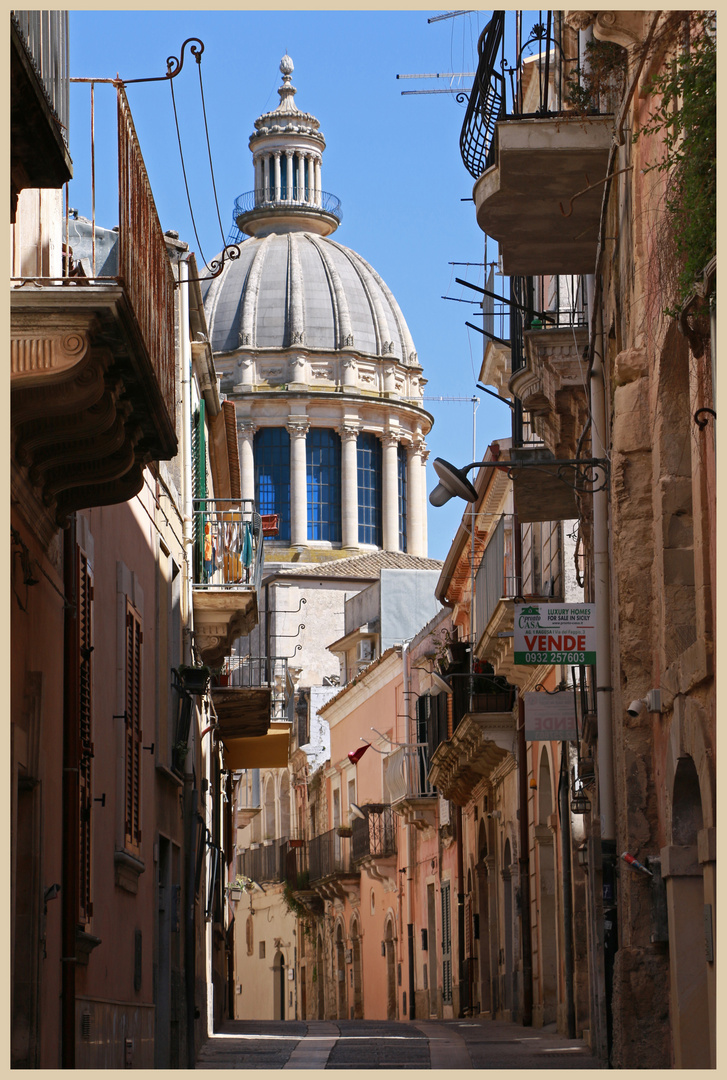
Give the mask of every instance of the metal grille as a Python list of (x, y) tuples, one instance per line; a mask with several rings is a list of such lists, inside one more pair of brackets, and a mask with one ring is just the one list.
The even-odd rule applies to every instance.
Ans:
[(373, 433), (360, 433), (357, 442), (358, 504), (359, 542), (382, 546), (382, 454), (380, 441)]
[(396, 852), (396, 835), (395, 816), (390, 806), (382, 804), (367, 804), (361, 808), (365, 815), (364, 819), (354, 818), (352, 826), (353, 834), (351, 842), (351, 857), (354, 862), (367, 857), (386, 857)]
[(338, 874), (348, 873), (350, 869), (350, 843), (348, 839), (340, 837), (334, 828), (321, 835), (311, 838), (309, 845), (309, 857), (308, 861), (309, 877), (310, 882), (317, 881)]
[(162, 396), (170, 422), (173, 427), (176, 410), (174, 317), (174, 278), (147, 173), (124, 89), (118, 86), (119, 241), (119, 274), (128, 292)]
[(400, 443), (397, 449), (398, 483), (399, 538), (399, 549), (402, 553), (407, 551), (407, 455), (406, 448)]
[(141, 842), (140, 814), (142, 733), (141, 728), (141, 650), (143, 639), (140, 616), (127, 601), (126, 628), (126, 692), (125, 715), (125, 842), (129, 846), (137, 850)]
[(91, 888), (91, 848), (92, 770), (93, 749), (92, 736), (92, 685), (93, 681), (92, 662), (93, 639), (92, 628), (92, 607), (93, 591), (92, 580), (86, 554), (78, 548), (78, 584), (77, 625), (79, 656), (79, 728), (80, 744), (79, 767), (79, 798), (80, 824), (79, 847), (79, 920), (83, 923), (88, 922), (92, 915)]
[(341, 543), (341, 441), (337, 432), (324, 428), (312, 428), (306, 436), (307, 496), (307, 539)]
[(442, 929), (442, 999), (445, 1004), (452, 1003), (452, 967), (451, 944), (451, 921), (450, 882), (442, 882), (441, 889)]
[(277, 539), (290, 541), (290, 437), (286, 428), (263, 428), (254, 434), (255, 485), (256, 503), (261, 515), (277, 515), (279, 519)]

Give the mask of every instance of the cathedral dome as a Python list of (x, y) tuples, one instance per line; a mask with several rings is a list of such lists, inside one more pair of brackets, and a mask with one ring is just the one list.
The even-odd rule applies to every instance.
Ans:
[(360, 255), (332, 239), (309, 232), (287, 231), (252, 237), (240, 245), (240, 258), (226, 262), (221, 274), (210, 282), (205, 301), (212, 348), (215, 353), (227, 353), (248, 347), (254, 349), (285, 349), (297, 346), (317, 351), (351, 348), (357, 353), (395, 359), (404, 365), (417, 364), (413, 341), (397, 301), (379, 275)]

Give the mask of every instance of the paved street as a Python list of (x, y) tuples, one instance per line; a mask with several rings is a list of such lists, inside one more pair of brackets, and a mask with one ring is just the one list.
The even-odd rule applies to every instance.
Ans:
[(567, 1039), (557, 1034), (553, 1028), (535, 1029), (505, 1022), (470, 1019), (452, 1021), (419, 1021), (412, 1023), (384, 1021), (269, 1022), (237, 1021), (226, 1023), (224, 1030), (211, 1037), (199, 1055), (197, 1069), (274, 1069), (278, 1068), (343, 1069), (405, 1068), (418, 1069), (598, 1069), (599, 1065), (583, 1041)]

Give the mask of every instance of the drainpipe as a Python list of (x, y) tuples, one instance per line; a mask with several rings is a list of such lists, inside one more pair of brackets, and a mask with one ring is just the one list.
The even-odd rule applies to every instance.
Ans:
[[(187, 591), (187, 612), (191, 623), (192, 610), (193, 542), (193, 527), (192, 449), (191, 440), (191, 388), (192, 366), (191, 344), (189, 338), (189, 308), (188, 263), (184, 260), (180, 260), (178, 265), (179, 271), (179, 302), (180, 354), (182, 374), (182, 446), (181, 450), (183, 458), (183, 542), (188, 565), (188, 571), (186, 579)], [(191, 658), (186, 656), (187, 661)]]
[[(186, 810), (185, 846), (187, 859), (185, 914), (185, 983), (187, 1034), (187, 1068), (194, 1069), (196, 1058), (196, 931), (195, 918), (198, 791), (194, 785), (194, 769), (196, 734), (196, 707), (190, 709), (190, 728), (188, 734), (188, 753), (185, 760), (184, 803)], [(192, 591), (193, 565), (192, 512), (191, 383), (191, 347), (189, 339), (189, 273), (187, 261), (181, 258), (178, 263), (179, 296), (180, 359), (182, 378), (182, 430), (181, 434), (183, 541), (187, 566), (185, 576), (186, 608), (188, 627), (184, 649), (184, 661), (191, 662), (191, 633), (193, 612)]]
[(564, 741), (561, 744), (561, 767), (559, 787), (559, 802), (561, 837), (562, 891), (564, 934), (564, 956), (567, 1032), (569, 1038), (576, 1038), (574, 992), (573, 908), (572, 895), (571, 832), (570, 826), (568, 742)]
[[(406, 841), (406, 905), (408, 960), (408, 1013), (410, 1021), (415, 1019), (415, 966), (414, 943), (413, 904), (414, 876), (412, 824), (407, 824)], [(409, 718), (410, 684), (409, 653), (409, 642), (405, 641), (402, 646), (402, 659), (405, 711), (407, 718)], [(407, 729), (404, 742), (409, 743), (411, 736), (411, 732)]]
[(185, 982), (187, 1029), (187, 1069), (195, 1069), (195, 1021), (196, 1017), (195, 998), (195, 965), (196, 953), (195, 930), (195, 891), (197, 838), (198, 828), (197, 819), (198, 791), (193, 788), (186, 793), (185, 802), (187, 809), (187, 825), (185, 830), (187, 867), (186, 884), (185, 927)]
[(518, 694), (518, 726), (517, 730), (518, 750), (519, 822), (519, 849), (520, 908), (523, 966), (523, 1001), (522, 1022), (523, 1026), (532, 1026), (533, 987), (531, 930), (530, 917), (530, 871), (529, 848), (528, 807), (528, 790), (526, 747), (524, 728), (524, 699)]
[(80, 823), (79, 818), (79, 800), (78, 651), (76, 616), (77, 581), (76, 574), (76, 515), (73, 514), (64, 536), (63, 563), (64, 567), (64, 592), (67, 602), (64, 613), (63, 737), (62, 834), (62, 925), (61, 1062), (64, 1069), (75, 1069), (76, 925), (78, 908)]
[[(612, 696), (612, 669), (610, 623), (610, 596), (608, 534), (608, 492), (604, 489), (593, 494), (593, 597), (596, 608), (596, 687), (598, 779), (601, 843), (601, 870), (603, 878), (603, 896), (610, 892), (610, 899), (603, 901), (603, 928), (596, 927), (596, 939), (603, 942), (603, 967), (605, 1002), (606, 1039), (599, 1038), (599, 1054), (610, 1057), (612, 1041), (612, 981), (617, 938), (617, 903), (615, 874), (616, 852), (615, 789), (614, 778)], [(596, 304), (596, 280), (588, 276), (588, 299), (593, 331), (592, 361), (590, 377), (592, 427), (592, 453), (594, 457), (605, 457), (606, 423), (604, 375), (604, 339), (601, 304)], [(611, 932), (606, 932), (606, 922), (611, 924)]]
[[(596, 638), (597, 652), (596, 693), (598, 736), (599, 795), (602, 841), (616, 842), (614, 791), (611, 666), (609, 563), (608, 540), (608, 492), (605, 488), (593, 494), (593, 535), (594, 601), (596, 608)], [(592, 454), (594, 458), (605, 458), (606, 420), (603, 359), (603, 338), (602, 315), (600, 304), (595, 314), (596, 324), (595, 343), (590, 381), (592, 424)], [(589, 307), (593, 313), (595, 288), (593, 277), (588, 277)]]

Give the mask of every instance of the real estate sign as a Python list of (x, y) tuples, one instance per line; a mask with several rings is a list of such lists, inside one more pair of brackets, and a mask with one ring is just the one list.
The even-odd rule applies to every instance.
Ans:
[(558, 740), (577, 741), (575, 706), (575, 695), (571, 690), (550, 694), (542, 691), (523, 693), (524, 709), (524, 733), (526, 741), (537, 741)]
[(596, 639), (595, 604), (536, 603), (532, 604), (516, 604), (514, 610), (514, 663), (527, 665), (556, 664), (596, 664)]

